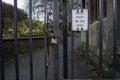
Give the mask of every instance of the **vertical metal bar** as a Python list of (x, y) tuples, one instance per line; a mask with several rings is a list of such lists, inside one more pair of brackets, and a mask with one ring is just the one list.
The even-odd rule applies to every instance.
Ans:
[[(73, 80), (74, 76), (73, 77), (74, 74), (74, 70), (73, 72), (74, 68), (73, 61), (74, 47), (74, 32), (72, 30), (71, 35), (71, 80)], [(73, 0), (71, 0), (71, 30), (72, 28), (72, 14), (73, 4)]]
[(62, 0), (63, 4), (63, 22), (64, 20), (63, 25), (63, 75), (64, 79), (67, 79), (68, 77), (68, 62), (67, 58), (68, 60), (67, 51), (67, 0)]
[(99, 55), (99, 79), (102, 80), (102, 65), (103, 59), (102, 61), (103, 56), (102, 58), (103, 54), (102, 56), (103, 52), (103, 0), (99, 0), (99, 7), (100, 17), (99, 22), (100, 20), (99, 25), (99, 50), (100, 48)]
[(89, 33), (88, 35), (89, 31), (86, 31), (86, 77), (88, 80), (89, 72)]
[[(57, 34), (59, 29), (59, 5), (58, 7), (59, 0), (53, 0), (54, 4), (53, 17), (53, 21), (54, 33)], [(54, 69), (54, 80), (59, 80), (59, 49), (58, 42), (55, 46), (55, 56)]]
[[(86, 32), (86, 77), (88, 80), (89, 76), (89, 17), (88, 20), (88, 30)], [(90, 1), (89, 0), (85, 0), (85, 8), (88, 9), (88, 18), (89, 16), (89, 6), (90, 8), (89, 3)]]
[(14, 46), (15, 60), (15, 64), (16, 76), (16, 80), (19, 80), (19, 68), (18, 55), (18, 30), (17, 26), (18, 28), (17, 23), (17, 0), (14, 0)]
[(73, 60), (74, 48), (74, 32), (72, 30), (71, 39), (71, 44), (72, 42), (71, 47), (72, 48), (71, 51), (72, 55), (71, 56), (71, 62), (72, 60), (71, 67), (71, 79), (73, 80), (74, 78), (74, 65)]
[[(50, 48), (49, 43), (50, 40), (48, 35), (44, 38), (46, 39), (45, 42), (46, 40), (45, 46), (46, 44), (45, 48), (46, 47), (45, 60), (45, 80), (47, 80), (48, 76), (48, 71), (49, 61), (49, 46)], [(48, 26), (49, 14), (47, 12), (47, 23), (45, 27), (46, 28), (48, 28)], [(48, 61), (47, 59), (48, 58)], [(48, 57), (47, 57), (47, 56), (48, 56)]]
[(117, 5), (118, 7), (117, 3), (118, 5), (118, 0), (113, 0), (113, 64), (112, 62), (113, 66), (113, 74), (112, 72), (113, 78), (112, 76), (113, 80), (117, 80), (115, 79), (115, 75), (116, 69), (115, 71), (116, 66), (117, 56), (117, 15), (118, 17), (117, 10)]
[[(44, 43), (45, 47), (45, 56), (44, 54), (45, 58), (45, 80), (47, 80), (47, 64), (46, 66), (47, 62), (47, 36), (45, 36), (44, 41), (45, 39)], [(44, 0), (44, 27), (46, 30), (46, 0)]]
[[(49, 59), (49, 40), (50, 42), (49, 37), (47, 34), (46, 42), (47, 40), (46, 45), (47, 50), (46, 57), (46, 80), (48, 76), (48, 64), (47, 55)], [(48, 28), (48, 23), (49, 15), (47, 13), (47, 24), (46, 28)]]
[(30, 63), (30, 80), (33, 80), (33, 65), (32, 52), (32, 0), (29, 0), (29, 49)]
[(2, 30), (2, 0), (0, 0), (0, 66), (1, 64), (0, 69), (1, 73), (0, 71), (1, 75), (1, 80), (4, 80), (4, 60), (3, 49), (3, 45), (2, 41), (3, 43)]
[(71, 36), (71, 80), (75, 79), (74, 78), (74, 65), (73, 60), (74, 48), (74, 31), (72, 31)]

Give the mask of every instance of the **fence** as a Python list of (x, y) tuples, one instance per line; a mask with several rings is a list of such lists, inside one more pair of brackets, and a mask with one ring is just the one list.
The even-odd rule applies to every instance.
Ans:
[[(68, 64), (67, 47), (68, 49), (67, 42), (67, 5), (67, 0), (62, 0), (63, 6), (62, 5), (63, 9), (63, 28), (64, 26), (63, 31), (63, 78), (66, 79), (68, 78)], [(99, 34), (99, 58), (99, 79), (102, 80), (103, 62), (103, 19), (104, 15), (103, 10), (103, 0), (99, 0)], [(117, 52), (117, 0), (113, 0), (113, 50), (112, 73), (112, 78), (115, 79), (115, 70), (116, 66)], [(18, 80), (20, 79), (19, 72), (19, 64), (18, 47), (18, 35), (17, 37), (18, 32), (17, 27), (18, 29), (17, 22), (17, 0), (14, 0), (14, 47), (15, 65), (15, 70), (16, 80)], [(33, 80), (33, 59), (32, 42), (32, 0), (29, 0), (29, 58), (30, 76), (30, 80)], [(2, 0), (0, 0), (0, 66), (1, 76), (1, 80), (5, 80), (4, 69), (4, 65), (3, 42), (2, 33), (3, 35), (2, 28), (3, 30), (2, 21)], [(59, 7), (58, 0), (53, 0), (53, 7), (54, 5), (53, 14), (53, 20), (54, 32), (56, 35), (59, 30)], [(59, 80), (59, 46), (57, 43), (55, 46), (55, 55), (54, 72), (54, 80)], [(86, 75), (88, 79), (89, 74), (89, 30), (87, 30), (86, 33), (86, 66)], [(71, 63), (72, 61), (71, 68), (71, 79), (73, 80), (74, 78), (73, 73), (74, 75), (73, 69), (74, 65), (73, 64), (74, 44), (74, 33), (72, 30), (71, 41)], [(47, 76), (48, 72), (47, 58), (47, 54), (48, 55), (46, 51), (47, 51), (47, 46), (48, 48), (46, 41), (47, 43), (46, 36), (45, 38), (45, 57), (45, 80), (49, 79), (48, 78)], [(90, 0), (85, 0), (85, 8), (89, 10), (89, 14), (90, 12)], [(47, 28), (46, 21), (47, 18), (46, 17), (47, 12), (46, 11), (46, 0), (44, 0), (45, 11), (44, 16), (45, 14), (45, 28)], [(71, 11), (73, 8), (73, 0), (71, 0)], [(90, 19), (89, 20), (89, 26), (90, 24)], [(88, 16), (90, 17), (90, 15)]]

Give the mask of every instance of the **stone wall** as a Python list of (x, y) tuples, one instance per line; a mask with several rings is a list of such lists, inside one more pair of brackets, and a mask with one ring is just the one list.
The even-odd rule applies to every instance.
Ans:
[[(104, 33), (103, 34), (103, 60), (106, 62), (110, 63), (112, 60), (112, 49), (113, 45), (112, 47), (113, 39), (112, 41), (113, 37), (112, 39), (113, 35), (113, 5), (112, 7), (113, 3), (113, 0), (107, 0), (107, 18), (106, 16), (103, 20), (104, 25), (103, 28)], [(90, 23), (89, 32), (89, 40), (90, 50), (91, 54), (90, 55), (93, 60), (94, 58), (94, 62), (95, 60), (97, 64), (98, 62), (99, 48), (99, 21), (97, 21), (93, 22), (91, 25)], [(81, 41), (84, 42), (85, 42), (85, 31), (82, 31), (81, 34)]]
[[(3, 42), (3, 49), (4, 57), (6, 58), (14, 55), (14, 39), (13, 38), (9, 39), (11, 38), (7, 39), (4, 39)], [(27, 53), (29, 52), (29, 38), (19, 38), (18, 41), (18, 53), (24, 53), (22, 54)], [(41, 38), (33, 38), (32, 45), (33, 51), (37, 49), (43, 48), (44, 46), (44, 37), (39, 37)]]

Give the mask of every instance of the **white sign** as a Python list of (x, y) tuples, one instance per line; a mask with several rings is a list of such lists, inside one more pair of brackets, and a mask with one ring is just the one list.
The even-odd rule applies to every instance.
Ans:
[(75, 31), (80, 31), (81, 29), (86, 30), (88, 30), (88, 10), (86, 9), (82, 9), (84, 10), (72, 10), (72, 30)]

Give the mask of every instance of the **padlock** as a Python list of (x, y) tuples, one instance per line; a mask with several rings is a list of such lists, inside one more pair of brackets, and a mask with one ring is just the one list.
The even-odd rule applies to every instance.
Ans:
[(52, 37), (51, 39), (51, 43), (56, 44), (57, 44), (57, 38), (56, 37)]

